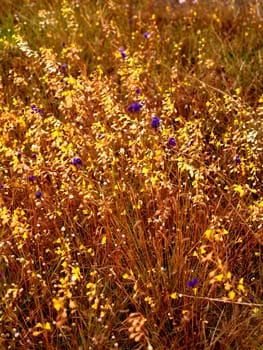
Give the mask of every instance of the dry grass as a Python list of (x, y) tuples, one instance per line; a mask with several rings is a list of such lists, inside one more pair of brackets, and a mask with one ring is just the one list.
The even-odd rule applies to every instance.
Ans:
[(262, 217), (263, 83), (262, 77), (263, 25), (257, 2), (252, 2), (238, 10), (222, 1), (200, 1), (175, 4), (171, 1), (52, 1), (24, 1), (16, 2), (5, 0), (0, 13), (0, 220), (1, 224), (0, 261), (0, 349), (135, 349), (178, 350), (263, 349), (262, 287), (263, 283), (262, 251), (263, 235)]

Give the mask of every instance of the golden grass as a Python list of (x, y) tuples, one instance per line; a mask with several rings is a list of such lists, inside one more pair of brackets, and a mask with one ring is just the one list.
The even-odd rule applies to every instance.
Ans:
[(262, 144), (263, 83), (262, 78), (263, 26), (258, 3), (253, 1), (237, 10), (233, 4), (216, 1), (175, 4), (171, 1), (52, 1), (26, 1), (14, 2), (6, 0), (0, 14), (0, 226), (1, 233), (0, 278), (0, 349), (183, 349), (263, 349), (262, 287), (263, 281), (262, 254), (263, 232)]

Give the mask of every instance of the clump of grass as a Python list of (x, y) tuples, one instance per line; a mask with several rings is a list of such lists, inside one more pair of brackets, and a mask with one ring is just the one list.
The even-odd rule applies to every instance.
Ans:
[(11, 349), (229, 349), (260, 349), (263, 343), (262, 314), (262, 107), (262, 23), (257, 2), (252, 2), (238, 10), (230, 4), (203, 1), (174, 4), (168, 1), (98, 1), (72, 2), (66, 0), (52, 2), (19, 2), (15, 5), (7, 0), (1, 14), (2, 29), (0, 33), (0, 119), (0, 214), (1, 230), (0, 287), (1, 347)]

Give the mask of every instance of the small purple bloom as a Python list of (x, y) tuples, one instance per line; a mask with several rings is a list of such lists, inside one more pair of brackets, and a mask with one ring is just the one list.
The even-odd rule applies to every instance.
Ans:
[(3, 279), (3, 274), (4, 273), (0, 272), (0, 279)]
[(31, 157), (33, 157), (31, 158), (35, 160), (37, 157), (37, 156), (34, 152)]
[(0, 183), (0, 189), (4, 188), (3, 187), (2, 183), (1, 185)]
[(76, 166), (81, 166), (82, 164), (82, 162), (80, 158), (74, 157), (72, 161), (72, 164)]
[(239, 155), (236, 155), (235, 157), (235, 161), (237, 165), (241, 163), (241, 160)]
[(20, 160), (22, 156), (22, 152), (18, 152), (17, 157), (19, 160)]
[(36, 194), (36, 198), (39, 199), (42, 197), (42, 192), (41, 191), (37, 191)]
[(125, 53), (123, 48), (120, 48), (119, 51), (123, 59), (125, 59), (127, 56)]
[(171, 147), (175, 147), (176, 146), (176, 142), (175, 138), (171, 137), (170, 139), (169, 137), (168, 145)]
[(131, 104), (128, 108), (128, 112), (136, 112), (140, 111), (141, 107), (142, 109), (142, 104), (135, 102)]
[(43, 114), (43, 110), (42, 109), (38, 109), (36, 105), (32, 105), (31, 108), (31, 112), (32, 114), (36, 113)]
[(69, 66), (67, 64), (63, 64), (62, 66), (61, 64), (61, 68), (64, 72), (67, 68)]
[(28, 178), (28, 180), (33, 182), (36, 178), (36, 176), (34, 175), (29, 175)]
[(62, 42), (62, 47), (65, 48), (66, 46), (66, 44), (63, 40)]
[(159, 118), (155, 116), (155, 117), (152, 118), (151, 125), (156, 131), (160, 125), (160, 120)]
[(192, 288), (196, 287), (197, 283), (198, 285), (198, 280), (199, 279), (195, 278), (192, 280), (188, 281), (187, 286)]
[(137, 93), (135, 94), (140, 94), (140, 89), (138, 88), (136, 88), (135, 92)]
[(144, 33), (143, 37), (144, 35), (144, 38), (148, 39), (150, 36), (151, 35), (150, 32), (146, 31), (148, 32)]

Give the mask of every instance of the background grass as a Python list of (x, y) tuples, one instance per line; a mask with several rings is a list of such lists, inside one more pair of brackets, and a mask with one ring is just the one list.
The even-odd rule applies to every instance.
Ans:
[(0, 223), (0, 287), (1, 349), (229, 349), (263, 349), (262, 285), (263, 281), (262, 254), (263, 231), (262, 222), (262, 148), (263, 82), (262, 78), (263, 28), (259, 2), (250, 1), (238, 8), (232, 2), (214, 1), (187, 1), (181, 4), (170, 1), (52, 1), (4, 1), (0, 13)]

